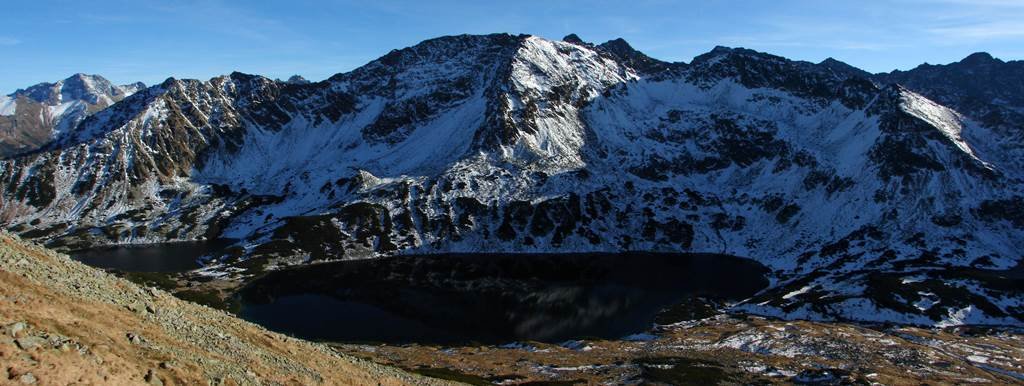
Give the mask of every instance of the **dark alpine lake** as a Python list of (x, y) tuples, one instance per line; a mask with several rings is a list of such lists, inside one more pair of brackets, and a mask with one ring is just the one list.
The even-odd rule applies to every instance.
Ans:
[(73, 259), (94, 267), (129, 272), (183, 272), (200, 268), (199, 259), (205, 255), (219, 251), (232, 242), (225, 240), (216, 241), (186, 242), (115, 246), (106, 246), (68, 252)]
[(238, 295), (241, 317), (270, 329), (310, 340), (341, 342), (423, 343), (447, 344), (498, 343), (527, 340), (557, 342), (578, 338), (618, 338), (646, 330), (669, 309), (675, 314), (689, 314), (707, 308), (708, 301), (741, 300), (767, 286), (766, 268), (750, 260), (723, 255), (624, 253), (620, 254), (514, 254), (425, 255), (327, 263), (272, 272), (246, 286)]
[[(647, 330), (656, 321), (669, 322), (698, 317), (712, 311), (714, 303), (747, 298), (768, 285), (766, 268), (751, 260), (724, 255), (704, 254), (619, 253), (615, 254), (466, 254), (422, 255), (323, 263), (271, 272), (247, 284), (236, 296), (240, 317), (276, 331), (311, 340), (341, 342), (415, 343), (432, 344), (505, 343), (513, 341), (559, 342), (579, 338), (618, 338)], [(126, 272), (182, 272), (199, 268), (199, 258), (222, 251), (230, 241), (211, 241), (93, 248), (70, 253), (74, 259), (95, 267)]]

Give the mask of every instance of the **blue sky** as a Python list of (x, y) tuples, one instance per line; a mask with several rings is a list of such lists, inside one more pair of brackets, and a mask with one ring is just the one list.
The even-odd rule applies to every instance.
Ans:
[(792, 58), (817, 62), (830, 56), (873, 72), (911, 68), (923, 62), (942, 63), (954, 62), (973, 52), (986, 51), (1005, 60), (1024, 59), (1024, 0), (875, 0), (674, 1), (660, 0), (590, 1), (549, 0), (487, 1), (290, 0), (286, 1), (150, 0), (6, 0), (0, 20), (0, 92), (7, 93), (38, 82), (55, 81), (77, 72), (98, 73), (120, 84), (139, 80), (151, 85), (169, 77), (206, 79), (235, 70), (282, 78), (298, 73), (314, 81), (358, 67), (388, 51), (441, 35), (500, 32), (527, 33), (557, 40), (572, 31), (588, 41), (601, 42), (621, 36), (648, 55), (664, 60), (685, 61), (718, 45), (747, 47)]

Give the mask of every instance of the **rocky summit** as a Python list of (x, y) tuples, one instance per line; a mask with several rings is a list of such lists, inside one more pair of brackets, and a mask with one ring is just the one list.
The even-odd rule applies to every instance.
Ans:
[[(446, 252), (708, 252), (753, 258), (771, 269), (769, 288), (731, 309), (775, 317), (940, 326), (967, 324), (1024, 325), (1021, 252), (1024, 248), (1024, 136), (1024, 93), (1020, 88), (1024, 65), (977, 53), (958, 63), (873, 75), (833, 59), (814, 64), (740, 48), (718, 47), (688, 63), (669, 63), (647, 56), (620, 39), (593, 45), (572, 34), (561, 42), (528, 35), (445, 36), (391, 52), (359, 68), (319, 82), (279, 81), (240, 72), (203, 81), (172, 78), (149, 88), (99, 87), (87, 77), (74, 78), (103, 93), (66, 91), (73, 80), (0, 98), (0, 124), (12, 149), (33, 149), (0, 161), (0, 218), (10, 231), (56, 248), (209, 239), (234, 239), (236, 245), (206, 260), (207, 270), (229, 275), (321, 261)], [(36, 122), (20, 120), (24, 111), (56, 109), (69, 103), (88, 113)]]

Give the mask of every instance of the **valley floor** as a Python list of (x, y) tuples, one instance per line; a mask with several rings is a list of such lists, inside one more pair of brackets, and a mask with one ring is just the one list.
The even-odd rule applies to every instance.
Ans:
[(338, 351), (382, 363), (413, 369), (423, 373), (478, 384), (519, 384), (529, 382), (562, 382), (566, 384), (667, 384), (675, 385), (808, 383), (813, 384), (915, 385), (928, 384), (1024, 384), (1024, 333), (975, 329), (941, 330), (895, 327), (877, 329), (845, 324), (796, 321), (790, 322), (724, 314), (713, 318), (659, 327), (647, 334), (639, 334), (624, 340), (592, 340), (570, 341), (558, 345), (528, 342), (496, 346), (441, 347), (425, 346), (335, 345)]

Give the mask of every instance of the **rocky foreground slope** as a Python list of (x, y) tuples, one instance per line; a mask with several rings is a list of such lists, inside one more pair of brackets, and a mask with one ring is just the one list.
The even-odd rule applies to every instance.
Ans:
[(17, 237), (4, 233), (0, 237), (0, 365), (0, 384), (104, 384), (129, 385), (270, 384), (427, 385), (444, 383), (339, 354), (324, 346), (291, 338), (268, 331), (219, 311), (180, 300), (162, 291), (144, 288), (73, 261), (66, 256), (20, 241)]
[(594, 45), (571, 35), (560, 42), (522, 34), (440, 37), (392, 52), (360, 68), (316, 83), (286, 82), (237, 73), (205, 81), (170, 79), (96, 112), (37, 151), (0, 162), (0, 219), (14, 232), (58, 248), (213, 238), (237, 238), (237, 246), (207, 262), (219, 272), (251, 271), (314, 261), (439, 252), (557, 252), (624, 251), (712, 252), (753, 258), (772, 269), (772, 288), (742, 308), (750, 312), (794, 318), (893, 322), (929, 325), (1024, 324), (1024, 296), (1019, 268), (1024, 248), (1024, 166), (1021, 146), (1024, 105), (1013, 87), (967, 88), (964, 79), (1018, 85), (1021, 63), (974, 56), (951, 66), (925, 66), (907, 73), (871, 75), (834, 60), (813, 64), (744, 49), (719, 47), (684, 64), (653, 60), (619, 40)]

